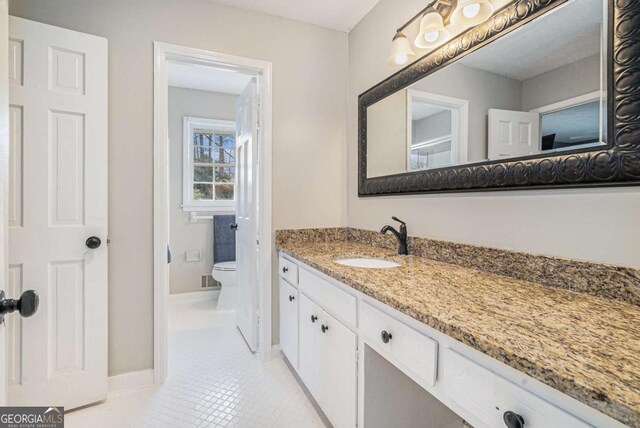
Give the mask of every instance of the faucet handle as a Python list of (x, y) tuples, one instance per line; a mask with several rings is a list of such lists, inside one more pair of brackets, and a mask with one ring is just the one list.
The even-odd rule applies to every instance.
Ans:
[(406, 225), (407, 224), (403, 221), (394, 216), (391, 217), (391, 218), (396, 221), (402, 224), (402, 225)]

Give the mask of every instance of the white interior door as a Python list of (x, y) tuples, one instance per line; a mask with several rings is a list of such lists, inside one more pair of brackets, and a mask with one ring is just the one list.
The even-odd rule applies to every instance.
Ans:
[(236, 256), (236, 269), (238, 293), (238, 304), (236, 312), (237, 325), (244, 337), (250, 349), (255, 352), (258, 346), (258, 295), (257, 272), (257, 253), (258, 249), (257, 234), (257, 163), (258, 155), (257, 148), (258, 114), (257, 85), (254, 78), (247, 86), (236, 102), (236, 147), (236, 219), (237, 223)]
[[(41, 304), (39, 312), (31, 318), (23, 320), (16, 316), (7, 317), (9, 405), (54, 405), (73, 408), (105, 399), (107, 389), (107, 61), (107, 39), (17, 18), (10, 17), (10, 112), (9, 243), (9, 279), (6, 289), (8, 296), (17, 296), (27, 287), (39, 292)], [(100, 247), (89, 249), (88, 237), (97, 237), (102, 241)]]
[(526, 112), (494, 109), (490, 109), (488, 116), (489, 123), (488, 138), (488, 156), (490, 160), (535, 154), (539, 152), (540, 136), (540, 121), (539, 114), (534, 112)]
[[(7, 220), (8, 206), (8, 197), (9, 135), (9, 81), (8, 76), (9, 66), (8, 43), (0, 43), (0, 289), (4, 288), (7, 270), (7, 262), (6, 252), (8, 248), (8, 224)], [(0, 325), (0, 406), (5, 406), (7, 401), (6, 374), (6, 341), (5, 328)], [(0, 40), (8, 40), (8, 0), (0, 0)]]

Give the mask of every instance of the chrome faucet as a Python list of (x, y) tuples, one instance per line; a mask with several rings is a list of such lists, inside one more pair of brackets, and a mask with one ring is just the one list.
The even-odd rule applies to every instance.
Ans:
[(392, 216), (392, 219), (400, 223), (399, 232), (393, 227), (389, 225), (385, 225), (381, 230), (380, 234), (384, 234), (389, 231), (390, 231), (394, 234), (397, 239), (399, 243), (398, 254), (403, 255), (408, 255), (407, 238), (407, 232), (406, 223), (394, 216)]

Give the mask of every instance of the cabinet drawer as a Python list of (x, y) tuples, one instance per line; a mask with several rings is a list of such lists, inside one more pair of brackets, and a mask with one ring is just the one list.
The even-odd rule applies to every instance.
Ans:
[[(431, 338), (415, 330), (367, 303), (362, 302), (360, 310), (360, 331), (367, 341), (383, 352), (386, 352), (386, 356), (400, 363), (407, 369), (411, 371), (429, 385), (433, 386), (436, 380), (437, 370), (437, 342)], [(387, 343), (384, 342), (382, 335), (383, 330), (391, 335)]]
[(293, 262), (281, 256), (279, 258), (279, 271), (280, 275), (292, 284), (297, 285), (298, 283), (298, 266)]
[(300, 290), (304, 292), (323, 307), (328, 313), (353, 328), (356, 326), (356, 297), (345, 292), (328, 282), (302, 268), (299, 274), (299, 282)]
[(490, 427), (506, 426), (503, 420), (504, 413), (508, 411), (514, 412), (522, 417), (527, 428), (585, 428), (590, 426), (548, 402), (525, 390), (449, 348), (444, 352), (444, 391), (454, 401), (472, 413)]

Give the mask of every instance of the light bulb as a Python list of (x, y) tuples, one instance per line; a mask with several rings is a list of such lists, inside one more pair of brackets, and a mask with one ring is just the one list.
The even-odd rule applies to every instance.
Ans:
[(406, 63), (408, 59), (408, 57), (406, 54), (402, 53), (399, 53), (394, 56), (394, 60), (395, 64), (400, 65), (402, 65)]
[(463, 8), (462, 12), (465, 18), (470, 18), (468, 19), (475, 17), (480, 11), (480, 4), (478, 3), (473, 3), (473, 4), (463, 7)]
[(435, 42), (438, 38), (439, 36), (439, 32), (434, 30), (434, 31), (427, 32), (424, 36), (425, 40), (430, 43), (431, 43)]

